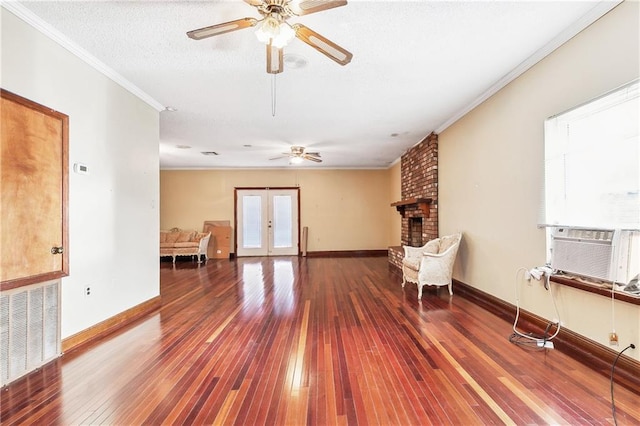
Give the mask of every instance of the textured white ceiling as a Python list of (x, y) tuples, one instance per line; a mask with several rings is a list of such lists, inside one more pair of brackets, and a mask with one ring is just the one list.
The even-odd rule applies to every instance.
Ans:
[[(302, 167), (355, 168), (385, 168), (432, 131), (440, 130), (538, 51), (602, 7), (602, 2), (554, 1), (436, 1), (350, 1), (349, 5), (306, 16), (290, 18), (289, 23), (300, 22), (354, 53), (352, 63), (342, 67), (296, 39), (284, 51), (305, 58), (307, 65), (299, 69), (288, 67), (275, 78), (275, 113), (272, 117), (272, 76), (265, 72), (265, 48), (255, 37), (253, 28), (198, 41), (187, 38), (186, 31), (245, 17), (260, 17), (254, 7), (240, 1), (25, 1), (22, 5), (161, 104), (179, 109), (175, 112), (160, 112), (160, 161), (163, 168), (288, 167), (287, 159), (269, 160), (296, 144), (321, 153), (323, 164), (307, 162)], [(216, 151), (219, 156), (203, 156), (201, 151)], [(191, 149), (178, 149), (177, 145), (188, 145)]]

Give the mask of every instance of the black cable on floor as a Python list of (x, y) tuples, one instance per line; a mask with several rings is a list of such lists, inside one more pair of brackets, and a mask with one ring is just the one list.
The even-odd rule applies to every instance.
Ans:
[[(515, 344), (528, 349), (536, 351), (543, 351), (544, 347), (539, 347), (536, 340), (529, 340), (514, 333), (509, 337), (509, 341), (513, 344)], [(542, 337), (539, 338), (542, 339)]]
[(614, 397), (614, 373), (617, 362), (620, 357), (626, 350), (630, 349), (635, 349), (635, 344), (631, 344), (625, 348), (618, 353), (612, 365), (610, 381), (611, 401), (612, 412), (614, 424), (617, 426), (616, 411)]

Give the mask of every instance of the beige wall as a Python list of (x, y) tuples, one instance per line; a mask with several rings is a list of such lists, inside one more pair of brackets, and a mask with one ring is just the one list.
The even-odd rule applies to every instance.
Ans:
[[(521, 289), (521, 304), (524, 309), (551, 320), (556, 316), (549, 295), (539, 283), (529, 286), (516, 279), (516, 273), (520, 267), (530, 268), (545, 263), (545, 231), (537, 227), (540, 217), (543, 182), (543, 122), (547, 118), (637, 78), (639, 74), (639, 2), (624, 2), (439, 135), (439, 210), (440, 234), (463, 231), (464, 238), (455, 272), (456, 278), (485, 292), (515, 304), (515, 286)], [(608, 298), (565, 287), (553, 286), (562, 319), (566, 327), (600, 343), (608, 344), (608, 333), (612, 328), (612, 302)], [(620, 347), (640, 342), (640, 307), (623, 302), (615, 302), (615, 327), (620, 337)], [(629, 354), (640, 360), (640, 350), (636, 349)]]
[(234, 187), (300, 187), (301, 225), (309, 227), (308, 251), (359, 250), (369, 250), (386, 249), (390, 238), (390, 187), (388, 170), (344, 170), (263, 169), (259, 170), (163, 170), (160, 174), (160, 228), (165, 229), (176, 227), (201, 230), (204, 220), (234, 220)]

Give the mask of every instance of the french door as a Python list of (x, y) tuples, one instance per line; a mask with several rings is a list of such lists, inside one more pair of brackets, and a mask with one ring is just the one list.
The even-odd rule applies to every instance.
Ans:
[(236, 189), (236, 256), (262, 256), (299, 255), (299, 189), (278, 189)]

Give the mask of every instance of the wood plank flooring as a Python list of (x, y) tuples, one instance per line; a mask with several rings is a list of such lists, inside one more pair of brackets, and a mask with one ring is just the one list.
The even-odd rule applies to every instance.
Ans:
[[(71, 352), (40, 370), (2, 389), (0, 419), (3, 425), (27, 424), (208, 425), (267, 425), (580, 424), (613, 424), (609, 379), (557, 351), (531, 350), (510, 343), (511, 325), (459, 296), (449, 297), (446, 290), (427, 289), (420, 303), (414, 285), (401, 289), (399, 272), (388, 267), (386, 258), (308, 258), (286, 257), (210, 260), (203, 267), (191, 262), (161, 263), (161, 291), (163, 303), (160, 311), (90, 346)], [(640, 396), (619, 385), (614, 388), (618, 424), (640, 424)]]

